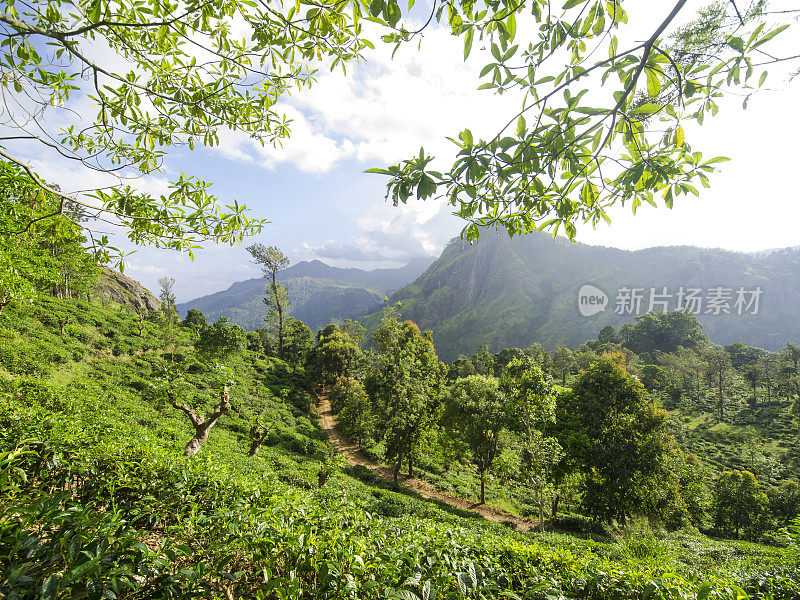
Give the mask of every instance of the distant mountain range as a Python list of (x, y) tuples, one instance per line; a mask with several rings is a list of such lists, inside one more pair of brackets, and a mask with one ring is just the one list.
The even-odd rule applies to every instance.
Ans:
[[(315, 330), (332, 321), (363, 317), (369, 329), (376, 327), (385, 295), (393, 302), (401, 302), (403, 316), (432, 331), (439, 357), (447, 362), (487, 344), (493, 352), (506, 347), (526, 347), (536, 342), (551, 350), (560, 343), (575, 347), (596, 336), (605, 325), (620, 326), (649, 310), (652, 291), (656, 308), (677, 309), (680, 298), (699, 311), (698, 317), (713, 342), (723, 344), (740, 341), (774, 351), (789, 341), (800, 342), (800, 250), (791, 248), (750, 254), (685, 246), (661, 247), (630, 251), (572, 243), (564, 239), (536, 233), (513, 238), (487, 230), (474, 245), (455, 237), (437, 259), (419, 259), (400, 269), (365, 270), (333, 268), (319, 261), (301, 262), (280, 273), (292, 303), (292, 314)], [(181, 314), (194, 307), (204, 312), (211, 323), (222, 315), (250, 330), (263, 326), (265, 279), (253, 279), (232, 285), (228, 290), (178, 305)], [(638, 311), (626, 298), (640, 297)], [(581, 311), (579, 294), (583, 287), (586, 303)], [(689, 299), (693, 289), (699, 303), (699, 307)], [(588, 305), (605, 297), (605, 306)], [(756, 307), (752, 293), (760, 289)]]
[[(426, 270), (435, 259), (431, 257), (415, 259), (404, 267), (393, 269), (380, 269), (369, 271), (353, 268), (339, 268), (330, 266), (318, 260), (300, 262), (280, 272), (279, 279), (286, 285), (291, 305), (290, 314), (306, 323), (312, 330), (316, 330), (334, 321), (360, 317), (380, 309), (387, 295), (414, 280)], [(190, 308), (195, 308), (203, 312), (211, 323), (224, 316), (249, 331), (264, 326), (265, 308), (263, 301), (267, 279), (255, 278), (233, 284), (226, 290), (176, 305), (182, 318)]]
[[(450, 361), (487, 343), (493, 352), (506, 347), (528, 347), (536, 341), (550, 350), (558, 344), (576, 346), (595, 337), (605, 325), (619, 326), (635, 318), (631, 303), (622, 301), (633, 296), (641, 296), (638, 315), (648, 312), (651, 290), (655, 287), (656, 308), (676, 309), (681, 296), (685, 302), (692, 290), (699, 290), (700, 304), (698, 318), (713, 341), (722, 344), (740, 341), (774, 351), (789, 341), (800, 342), (800, 251), (791, 249), (753, 254), (684, 246), (651, 248), (634, 252), (579, 244), (545, 234), (534, 234), (513, 238), (487, 230), (474, 245), (454, 238), (439, 258), (422, 276), (390, 297), (392, 302), (401, 302), (403, 316), (432, 331), (440, 359)], [(589, 284), (589, 296), (607, 297), (605, 308), (585, 317), (579, 307), (579, 290)], [(751, 302), (759, 288), (758, 309)], [(743, 302), (737, 306), (740, 288)], [(688, 304), (694, 313), (697, 304)]]

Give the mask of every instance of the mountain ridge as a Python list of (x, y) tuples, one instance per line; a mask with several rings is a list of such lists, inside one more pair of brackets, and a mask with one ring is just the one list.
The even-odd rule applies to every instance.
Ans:
[[(370, 271), (354, 268), (333, 267), (319, 260), (301, 261), (279, 272), (278, 279), (286, 285), (290, 303), (290, 315), (301, 320), (314, 330), (326, 326), (329, 322), (357, 318), (375, 311), (382, 306), (386, 295), (415, 279), (435, 260), (431, 257), (420, 257), (396, 269), (377, 269)], [(263, 326), (266, 312), (262, 301), (265, 295), (266, 279), (261, 277), (234, 283), (224, 290), (195, 299), (177, 304), (176, 308), (183, 318), (191, 307), (201, 310), (212, 323), (222, 316), (250, 331)]]
[[(699, 288), (706, 293), (717, 287), (734, 291), (762, 289), (758, 314), (698, 314), (699, 319), (715, 343), (741, 341), (773, 350), (800, 336), (800, 324), (793, 299), (800, 296), (800, 252), (789, 249), (768, 254), (755, 254), (690, 246), (663, 246), (638, 250), (593, 246), (535, 233), (513, 239), (485, 230), (475, 245), (453, 238), (438, 259), (423, 275), (391, 296), (391, 302), (402, 302), (404, 316), (433, 331), (437, 348), (443, 360), (453, 360), (460, 354), (469, 354), (485, 343), (493, 352), (505, 347), (525, 347), (537, 342), (550, 349), (559, 344), (575, 346), (595, 337), (606, 324), (618, 327), (634, 318), (634, 314), (616, 314), (616, 293), (626, 287), (649, 291), (665, 288), (675, 296), (680, 289)], [(588, 283), (606, 292), (609, 305), (597, 315), (585, 318), (578, 311), (578, 290)], [(648, 302), (646, 293), (641, 304)]]

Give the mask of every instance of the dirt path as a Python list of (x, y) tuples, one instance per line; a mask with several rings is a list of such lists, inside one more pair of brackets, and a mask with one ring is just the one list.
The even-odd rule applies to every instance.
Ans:
[[(499, 522), (510, 522), (514, 523), (518, 531), (531, 531), (537, 526), (536, 522), (508, 513), (500, 509), (486, 504), (482, 505), (444, 493), (430, 483), (416, 478), (400, 475), (401, 485), (410, 490), (416, 492), (426, 499), (438, 500), (451, 506), (476, 513), (488, 520)], [(337, 419), (331, 408), (327, 394), (313, 395), (316, 401), (315, 410), (320, 419), (321, 425), (327, 436), (338, 452), (342, 454), (350, 464), (364, 466), (378, 478), (387, 482), (393, 482), (393, 470), (371, 460), (359, 449), (357, 445), (345, 439), (337, 430)]]

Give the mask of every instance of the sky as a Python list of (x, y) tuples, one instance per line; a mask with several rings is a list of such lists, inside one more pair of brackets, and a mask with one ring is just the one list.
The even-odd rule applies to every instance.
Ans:
[[(219, 148), (169, 152), (165, 177), (184, 171), (214, 182), (213, 190), (223, 201), (246, 203), (252, 216), (270, 220), (260, 235), (248, 241), (278, 246), (294, 261), (319, 259), (334, 266), (369, 268), (400, 266), (418, 256), (438, 256), (446, 242), (460, 233), (463, 224), (442, 201), (413, 202), (398, 208), (385, 201), (385, 178), (363, 172), (370, 167), (382, 167), (416, 154), (421, 146), (438, 157), (453, 158), (452, 144), (445, 139), (468, 126), (477, 135), (492, 136), (518, 107), (520, 98), (478, 90), (478, 73), (487, 60), (478, 45), (465, 63), (462, 41), (439, 27), (427, 30), (418, 52), (415, 43), (391, 56), (392, 48), (378, 45), (367, 61), (349, 67), (347, 73), (322, 71), (315, 87), (282, 100), (279, 108), (292, 119), (292, 135), (282, 148), (261, 147), (243, 135), (224, 133)], [(798, 184), (800, 125), (800, 86), (779, 69), (772, 69), (765, 89), (753, 97), (746, 112), (739, 101), (724, 104), (718, 116), (699, 127), (687, 128), (686, 141), (707, 156), (725, 155), (733, 159), (712, 176), (712, 186), (698, 198), (681, 196), (672, 210), (644, 206), (634, 217), (627, 208), (612, 213), (612, 225), (578, 229), (578, 242), (629, 249), (681, 244), (749, 251), (800, 245), (800, 188)], [(208, 247), (196, 252), (194, 262), (179, 253), (140, 248), (128, 258), (125, 273), (155, 291), (159, 276), (175, 277), (177, 301), (185, 301), (226, 288), (232, 283), (260, 275), (243, 247)], [(84, 176), (72, 167), (31, 154), (27, 157), (42, 175), (69, 190), (88, 186)], [(640, 0), (627, 3), (632, 23), (632, 39), (662, 19), (673, 4)], [(160, 189), (165, 179), (150, 178), (140, 184)], [(517, 36), (526, 35), (522, 23)]]

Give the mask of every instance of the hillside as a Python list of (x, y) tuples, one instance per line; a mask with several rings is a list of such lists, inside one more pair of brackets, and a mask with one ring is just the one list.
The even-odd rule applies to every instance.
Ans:
[[(231, 406), (196, 457), (181, 457), (181, 450), (193, 431), (188, 419), (166, 399), (171, 386), (202, 415), (209, 415), (225, 382), (195, 349), (197, 333), (182, 327), (174, 335), (175, 351), (165, 352), (159, 322), (141, 322), (126, 306), (44, 298), (34, 305), (4, 310), (0, 333), (0, 551), (0, 594), (15, 598), (396, 598), (400, 599), (529, 597), (534, 598), (793, 598), (800, 589), (794, 556), (784, 549), (737, 541), (717, 541), (687, 530), (656, 536), (634, 527), (616, 540), (599, 534), (589, 538), (561, 533), (520, 533), (382, 483), (359, 469), (340, 469), (312, 410), (302, 367), (256, 351), (243, 350), (226, 364), (236, 376), (229, 389)], [(259, 454), (248, 457), (254, 422), (269, 428)], [(59, 327), (68, 313), (70, 325)]]
[[(669, 310), (675, 310), (679, 288), (700, 288), (707, 298), (711, 288), (731, 289), (730, 314), (705, 314), (706, 304), (697, 316), (713, 342), (727, 344), (740, 341), (774, 351), (788, 341), (800, 338), (800, 321), (796, 314), (796, 299), (800, 294), (800, 251), (788, 250), (764, 254), (750, 254), (682, 246), (629, 251), (573, 243), (541, 233), (512, 238), (486, 231), (474, 246), (454, 238), (439, 258), (421, 277), (392, 295), (392, 302), (402, 302), (404, 316), (433, 331), (439, 355), (445, 360), (453, 360), (460, 354), (473, 352), (484, 343), (494, 351), (507, 347), (526, 347), (537, 342), (550, 349), (559, 344), (575, 346), (595, 337), (605, 325), (621, 326), (636, 315), (615, 313), (618, 291), (625, 287), (643, 289), (640, 315), (647, 312), (650, 288), (665, 289), (672, 297)], [(605, 292), (609, 301), (604, 311), (586, 318), (578, 310), (578, 291), (587, 283)], [(758, 314), (735, 314), (735, 291), (741, 287), (748, 291), (761, 287)]]
[[(353, 268), (342, 268), (332, 267), (320, 261), (302, 261), (280, 272), (279, 279), (286, 285), (291, 306), (289, 314), (303, 322), (315, 331), (331, 322), (357, 318), (381, 308), (386, 295), (412, 281), (428, 267), (433, 260), (420, 258), (398, 269), (378, 269), (369, 271)], [(262, 278), (255, 278), (233, 284), (226, 290), (176, 305), (182, 318), (190, 308), (196, 308), (205, 314), (210, 323), (223, 316), (247, 330), (254, 330), (264, 325), (265, 310), (263, 302), (266, 280)]]

